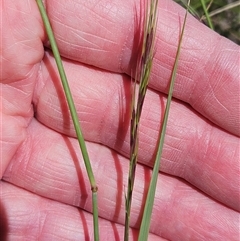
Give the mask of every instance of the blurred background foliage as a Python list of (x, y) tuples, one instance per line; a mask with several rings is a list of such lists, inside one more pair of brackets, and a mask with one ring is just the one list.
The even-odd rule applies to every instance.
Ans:
[[(190, 12), (200, 21), (207, 25), (209, 25), (204, 13), (204, 9), (202, 3), (204, 2), (214, 29), (217, 32), (221, 35), (226, 37), (239, 45), (240, 45), (240, 0), (206, 0), (202, 1), (198, 0), (191, 0), (191, 7)], [(187, 0), (174, 0), (179, 4), (186, 7)]]

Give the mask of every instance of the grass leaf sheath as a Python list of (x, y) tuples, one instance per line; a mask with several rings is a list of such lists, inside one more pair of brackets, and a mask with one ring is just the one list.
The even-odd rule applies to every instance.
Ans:
[(70, 89), (62, 63), (58, 48), (56, 42), (49, 20), (45, 9), (42, 0), (36, 0), (43, 21), (49, 40), (51, 47), (58, 69), (67, 101), (73, 122), (81, 151), (88, 176), (91, 187), (92, 195), (92, 209), (93, 213), (94, 233), (94, 240), (97, 241), (99, 240), (99, 234), (98, 215), (97, 192), (97, 187), (94, 175), (92, 169), (89, 157), (84, 139), (81, 129), (80, 124), (74, 103)]
[[(145, 9), (144, 24), (144, 28), (141, 51), (137, 64), (132, 98), (131, 109), (131, 123), (130, 130), (131, 128), (130, 137), (130, 163), (129, 168), (128, 183), (127, 196), (125, 202), (126, 213), (125, 214), (125, 227), (124, 240), (127, 241), (129, 238), (130, 214), (131, 210), (132, 196), (135, 177), (135, 173), (137, 161), (138, 151), (138, 135), (139, 123), (141, 115), (143, 105), (149, 81), (149, 78), (152, 66), (154, 50), (154, 40), (156, 28), (157, 18), (157, 8), (158, 0), (148, 0), (145, 3), (146, 11)], [(135, 94), (136, 86), (136, 81), (139, 81), (139, 89), (137, 97), (137, 103), (135, 103), (135, 99), (136, 93)]]

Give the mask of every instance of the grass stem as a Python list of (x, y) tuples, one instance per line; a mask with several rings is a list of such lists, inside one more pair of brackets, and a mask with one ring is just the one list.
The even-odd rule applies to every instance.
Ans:
[(78, 141), (86, 168), (91, 187), (92, 193), (92, 209), (93, 213), (94, 231), (94, 240), (97, 241), (99, 240), (98, 214), (97, 193), (97, 189), (96, 183), (92, 169), (89, 157), (84, 139), (81, 129), (79, 120), (70, 89), (65, 72), (63, 66), (60, 55), (52, 29), (45, 9), (42, 0), (36, 0), (43, 21), (49, 40), (52, 50), (57, 66), (60, 76), (65, 94), (71, 115), (75, 129)]
[(207, 21), (210, 28), (214, 30), (214, 27), (212, 23), (211, 18), (209, 15), (208, 8), (206, 7), (205, 0), (201, 0), (202, 7)]

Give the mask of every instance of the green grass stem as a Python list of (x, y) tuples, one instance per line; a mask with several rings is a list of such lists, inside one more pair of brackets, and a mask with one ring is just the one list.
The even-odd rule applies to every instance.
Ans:
[[(159, 140), (158, 148), (156, 156), (154, 165), (151, 179), (145, 204), (142, 220), (139, 233), (139, 237), (138, 240), (141, 241), (147, 241), (149, 231), (150, 227), (151, 218), (153, 207), (156, 189), (157, 184), (157, 180), (159, 172), (160, 165), (160, 161), (162, 153), (164, 141), (166, 130), (169, 113), (171, 101), (172, 100), (173, 90), (176, 77), (177, 70), (180, 53), (181, 45), (184, 33), (185, 26), (187, 17), (188, 9), (187, 10), (184, 19), (182, 30), (180, 36), (178, 47), (172, 72), (168, 96), (166, 106), (163, 120), (161, 132)], [(189, 2), (188, 5), (189, 7)]]
[(97, 192), (97, 187), (90, 161), (86, 146), (83, 135), (81, 129), (79, 120), (70, 89), (66, 76), (63, 66), (58, 48), (56, 42), (49, 20), (45, 9), (42, 0), (36, 0), (46, 30), (52, 50), (57, 66), (60, 76), (65, 94), (70, 111), (73, 122), (75, 129), (78, 141), (86, 168), (87, 174), (90, 182), (92, 193), (92, 209), (93, 213), (94, 231), (94, 240), (97, 241), (99, 240), (99, 234), (98, 215)]
[(206, 18), (208, 24), (210, 28), (214, 30), (214, 27), (212, 23), (211, 18), (209, 15), (208, 9), (206, 5), (205, 0), (201, 0), (202, 7)]
[[(229, 10), (233, 8), (235, 8), (240, 6), (240, 1), (235, 1), (237, 2), (233, 2), (226, 5), (210, 12), (209, 11), (209, 15), (208, 13), (209, 17), (212, 17), (216, 15)], [(205, 15), (203, 18), (204, 19), (206, 19)]]

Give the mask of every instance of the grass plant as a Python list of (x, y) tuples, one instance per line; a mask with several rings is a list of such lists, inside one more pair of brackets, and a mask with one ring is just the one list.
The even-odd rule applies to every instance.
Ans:
[[(143, 38), (141, 52), (137, 65), (135, 78), (134, 89), (131, 105), (132, 107), (130, 141), (130, 161), (128, 181), (128, 187), (126, 201), (125, 228), (124, 240), (128, 241), (132, 197), (138, 153), (138, 140), (139, 124), (143, 105), (149, 81), (154, 55), (154, 43), (157, 20), (157, 8), (158, 0), (152, 0), (147, 2), (144, 26)], [(160, 163), (161, 156), (163, 148), (164, 140), (170, 107), (171, 99), (172, 101), (173, 90), (177, 69), (181, 46), (186, 20), (188, 9), (187, 9), (183, 24), (178, 47), (172, 73), (166, 107), (163, 120), (158, 146), (154, 167), (146, 200), (138, 239), (140, 241), (146, 241), (148, 237), (155, 194)], [(135, 104), (136, 81), (139, 81), (139, 87), (137, 100)], [(187, 5), (189, 7), (189, 1)]]
[[(130, 160), (128, 186), (127, 194), (125, 202), (126, 208), (124, 241), (129, 240), (129, 234), (130, 218), (132, 198), (137, 160), (138, 148), (138, 140), (139, 124), (143, 105), (146, 94), (154, 56), (154, 43), (157, 21), (157, 10), (158, 0), (146, 0), (146, 10), (145, 12), (142, 45), (140, 52), (140, 56), (137, 63), (132, 101), (131, 106), (132, 113), (131, 114), (130, 152)], [(92, 190), (92, 205), (94, 229), (94, 241), (99, 240), (98, 211), (97, 200), (97, 188), (95, 179), (93, 173), (88, 154), (80, 126), (74, 103), (67, 80), (55, 39), (47, 14), (43, 5), (42, 0), (36, 0), (46, 29), (53, 53), (58, 69), (74, 125), (77, 137), (84, 161)], [(155, 162), (148, 192), (144, 209), (139, 235), (139, 241), (147, 241), (148, 236), (156, 188), (162, 150), (163, 146), (167, 123), (173, 92), (174, 83), (175, 81), (181, 46), (188, 9), (187, 9), (179, 38), (179, 42), (174, 65), (170, 82), (168, 97), (161, 130)], [(136, 95), (136, 81), (139, 81), (139, 87), (138, 94)], [(134, 100), (137, 95), (137, 101)]]
[[(170, 109), (170, 105), (172, 100), (174, 85), (176, 77), (177, 70), (180, 53), (182, 41), (184, 34), (185, 27), (188, 11), (188, 7), (183, 22), (182, 29), (180, 35), (179, 42), (172, 72), (171, 76), (170, 83), (167, 100), (162, 125), (160, 136), (158, 144), (157, 153), (155, 159), (152, 175), (149, 187), (145, 204), (144, 209), (139, 235), (139, 241), (147, 241), (150, 225), (151, 220), (151, 216), (153, 208), (154, 200), (156, 189), (158, 173), (159, 173), (160, 163), (163, 147), (168, 119)], [(190, 4), (190, 0), (189, 0), (187, 6), (191, 5)]]

